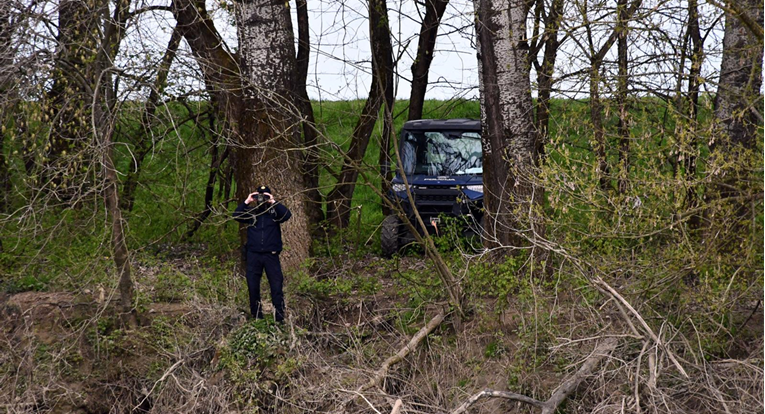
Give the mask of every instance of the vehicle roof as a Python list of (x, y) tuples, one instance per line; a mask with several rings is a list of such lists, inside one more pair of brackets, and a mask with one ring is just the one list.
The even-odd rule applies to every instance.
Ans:
[(451, 130), (474, 131), (481, 132), (481, 125), (479, 120), (463, 118), (457, 118), (455, 119), (426, 119), (407, 121), (402, 128), (404, 130)]

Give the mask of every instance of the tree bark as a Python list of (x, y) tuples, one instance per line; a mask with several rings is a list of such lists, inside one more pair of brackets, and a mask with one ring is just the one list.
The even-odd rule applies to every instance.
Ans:
[[(714, 104), (715, 128), (710, 148), (711, 157), (709, 170), (714, 171), (715, 181), (709, 186), (705, 195), (709, 207), (704, 210), (705, 222), (709, 239), (721, 242), (720, 250), (737, 249), (750, 232), (746, 221), (754, 220), (752, 206), (748, 201), (741, 201), (740, 195), (760, 191), (753, 183), (762, 182), (761, 166), (756, 160), (757, 154), (758, 128), (762, 129), (762, 94), (763, 38), (751, 30), (752, 25), (763, 27), (763, 9), (761, 0), (744, 0), (737, 4), (738, 15), (726, 11), (725, 29), (723, 41), (723, 51), (718, 89)], [(725, 238), (718, 237), (720, 229), (715, 226), (718, 219), (720, 224), (729, 227), (721, 230), (730, 236)], [(726, 217), (722, 221), (715, 217)], [(720, 201), (716, 203), (709, 203), (714, 200)]]
[(393, 67), (393, 55), (389, 29), (386, 4), (384, 0), (369, 0), (369, 6), (370, 14), (369, 18), (370, 38), (372, 53), (372, 82), (369, 95), (353, 133), (350, 148), (346, 154), (344, 163), (337, 183), (327, 198), (327, 218), (336, 228), (344, 228), (349, 225), (351, 202), (362, 161), (381, 107), (385, 101), (389, 102), (392, 110)]
[(282, 202), (292, 210), (292, 219), (282, 227), (282, 233), (285, 246), (282, 264), (288, 269), (296, 269), (308, 256), (311, 240), (307, 222), (305, 189), (301, 169), (299, 128), (300, 114), (295, 93), (296, 58), (289, 3), (273, 0), (246, 0), (236, 2), (236, 16), (240, 49), (240, 63), (245, 94), (244, 107), (240, 122), (241, 133), (236, 150), (235, 175), (237, 186), (236, 197), (243, 200), (260, 185), (268, 185), (272, 190), (276, 199)]
[(97, 76), (93, 84), (92, 111), (92, 131), (103, 150), (102, 159), (102, 169), (104, 176), (104, 193), (106, 208), (112, 219), (112, 238), (113, 258), (118, 275), (118, 284), (120, 296), (119, 306), (122, 323), (133, 327), (136, 323), (133, 307), (134, 290), (131, 275), (131, 267), (125, 232), (125, 224), (119, 204), (119, 182), (114, 160), (113, 137), (117, 118), (116, 114), (117, 92), (112, 81), (112, 66), (124, 37), (130, 4), (129, 0), (118, 2), (111, 18), (107, 22), (102, 39), (97, 51), (93, 68)]
[(412, 81), (409, 104), (408, 120), (422, 119), (424, 101), (428, 84), (429, 69), (433, 58), (439, 25), (449, 1), (450, 0), (425, 0), (426, 11), (421, 25), (416, 58), (412, 65)]
[(177, 28), (189, 45), (196, 61), (201, 69), (206, 89), (210, 95), (213, 106), (217, 114), (217, 118), (221, 124), (221, 129), (232, 135), (236, 135), (240, 111), (242, 106), (240, 70), (235, 57), (227, 50), (224, 43), (206, 9), (204, 0), (172, 0), (172, 11), (177, 23)]
[[(526, 215), (535, 210), (540, 195), (528, 178), (537, 163), (536, 137), (533, 130), (531, 88), (529, 76), (528, 45), (525, 38), (528, 3), (522, 0), (512, 0), (505, 2), (494, 0), (478, 0), (476, 6), (480, 89), (484, 170), (483, 180), (484, 190), (484, 203), (488, 225), (485, 245), (490, 248), (502, 246), (519, 246), (523, 244), (518, 232), (530, 230), (525, 226), (536, 227), (535, 219)], [(530, 219), (525, 225), (520, 221), (522, 217)]]
[[(723, 42), (723, 52), (718, 89), (714, 104), (716, 116), (723, 136), (712, 145), (721, 144), (726, 150), (735, 147), (750, 149), (755, 147), (757, 136), (756, 131), (759, 124), (756, 111), (760, 109), (761, 101), (760, 89), (762, 84), (763, 38), (752, 33), (742, 20), (743, 16), (727, 12)], [(739, 4), (740, 11), (761, 27), (763, 23), (762, 3), (757, 0), (742, 0)]]
[(70, 199), (75, 197), (74, 188), (82, 182), (74, 173), (80, 171), (82, 165), (89, 163), (84, 152), (88, 145), (90, 126), (88, 121), (92, 113), (92, 90), (100, 71), (95, 65), (98, 61), (97, 53), (105, 40), (101, 35), (107, 30), (102, 24), (108, 24), (109, 12), (107, 0), (61, 0), (58, 10), (58, 33), (56, 39), (57, 46), (52, 88), (47, 92), (45, 107), (46, 114), (51, 120), (51, 131), (48, 148), (45, 154), (45, 167), (42, 171), (41, 183), (51, 183), (59, 198)]

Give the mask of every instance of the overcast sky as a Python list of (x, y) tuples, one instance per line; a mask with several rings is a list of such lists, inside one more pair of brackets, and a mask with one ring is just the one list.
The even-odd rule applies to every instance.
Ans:
[[(308, 0), (311, 37), (311, 51), (308, 84), (308, 94), (313, 99), (330, 100), (367, 99), (371, 79), (368, 12), (365, 0)], [(643, 14), (636, 20), (630, 33), (631, 86), (636, 95), (649, 90), (673, 91), (676, 82), (677, 48), (686, 23), (686, 3), (675, 0), (642, 0)], [(478, 74), (474, 37), (473, 0), (451, 0), (441, 25), (429, 78), (430, 85), (425, 99), (478, 98)], [(408, 99), (410, 90), (411, 65), (415, 55), (423, 6), (416, 7), (415, 0), (388, 0), (393, 49), (397, 59), (396, 94), (397, 99)], [(150, 58), (140, 62), (146, 67), (159, 60), (175, 23), (168, 12), (156, 12), (140, 17), (146, 21), (133, 24), (132, 44), (151, 45)], [(556, 64), (556, 76), (586, 68), (588, 63), (581, 39), (584, 35), (575, 4), (568, 2), (563, 25), (572, 33), (563, 45)], [(704, 77), (711, 80), (717, 77), (723, 20), (717, 18), (719, 11), (701, 0), (702, 28), (715, 28), (706, 39)], [(187, 51), (174, 62), (171, 89), (203, 89), (197, 75), (195, 81), (196, 64)], [(237, 39), (232, 15), (220, 6), (223, 0), (206, 0), (218, 29), (231, 49), (237, 49)], [(591, 10), (590, 23), (596, 46), (613, 28), (613, 8), (615, 1), (605, 0), (606, 8), (599, 15)], [(558, 96), (579, 98), (587, 96), (589, 85), (586, 76), (575, 76), (557, 84)], [(142, 5), (166, 4), (168, 0), (141, 0)], [(713, 81), (703, 85), (707, 91), (715, 90)], [(615, 61), (615, 45), (606, 60)], [(613, 71), (613, 65), (605, 64), (604, 71)], [(537, 75), (531, 70), (532, 83)], [(663, 37), (675, 37), (670, 43)], [(609, 84), (604, 86), (604, 93), (608, 93)], [(663, 8), (662, 14), (654, 11)]]

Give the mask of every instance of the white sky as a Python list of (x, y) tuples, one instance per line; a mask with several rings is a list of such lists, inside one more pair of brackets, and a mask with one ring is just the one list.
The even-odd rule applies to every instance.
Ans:
[[(365, 99), (368, 95), (370, 79), (370, 54), (366, 0), (308, 0), (312, 50), (308, 82), (308, 93), (311, 98), (324, 100)], [(641, 13), (632, 24), (630, 33), (631, 85), (635, 94), (645, 94), (645, 88), (672, 92), (675, 87), (677, 69), (677, 50), (682, 41), (687, 12), (686, 0), (643, 0)], [(429, 79), (430, 83), (426, 99), (477, 98), (478, 73), (474, 40), (473, 0), (451, 0), (440, 28)], [(123, 46), (118, 65), (134, 76), (149, 79), (163, 53), (175, 22), (168, 11), (156, 11), (143, 14), (131, 26)], [(587, 68), (586, 36), (576, 3), (597, 1), (600, 7), (607, 7), (598, 15), (588, 12), (594, 41), (597, 47), (613, 28), (615, 0), (568, 0), (563, 28), (571, 34), (561, 48), (556, 64), (556, 78)], [(398, 58), (396, 98), (408, 99), (410, 91), (411, 65), (416, 53), (419, 25), (424, 9), (412, 0), (388, 0), (389, 16), (394, 54)], [(703, 76), (711, 81), (703, 87), (712, 92), (719, 68), (723, 19), (718, 19), (719, 9), (701, 1), (702, 30), (712, 28), (706, 40)], [(203, 91), (196, 64), (184, 42), (182, 49), (173, 65), (168, 92), (175, 94)], [(237, 40), (232, 15), (221, 6), (222, 0), (206, 0), (209, 12), (213, 15), (217, 28), (230, 48), (236, 50)], [(557, 84), (560, 97), (581, 98), (588, 95), (589, 84), (587, 76), (573, 76)], [(156, 5), (167, 5), (170, 0), (133, 0), (134, 8)], [(614, 65), (607, 62), (604, 66), (605, 75), (614, 75)], [(646, 57), (658, 53), (666, 56), (648, 61)], [(615, 45), (606, 60), (615, 61)], [(610, 84), (604, 84), (603, 93), (608, 95)], [(533, 86), (536, 75), (532, 69), (531, 78)]]

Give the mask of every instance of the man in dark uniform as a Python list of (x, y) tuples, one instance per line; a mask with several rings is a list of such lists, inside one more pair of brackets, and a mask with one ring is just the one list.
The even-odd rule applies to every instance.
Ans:
[(246, 260), (246, 276), (248, 287), (251, 316), (258, 318), (263, 318), (261, 303), (260, 286), (262, 273), (265, 269), (270, 288), (272, 301), (275, 309), (275, 320), (283, 323), (285, 306), (283, 292), (283, 276), (279, 256), (282, 249), (281, 229), (280, 225), (291, 217), (291, 213), (287, 207), (282, 204), (276, 202), (267, 186), (260, 186), (257, 191), (248, 195), (247, 199), (238, 206), (233, 214), (234, 219), (247, 225)]

